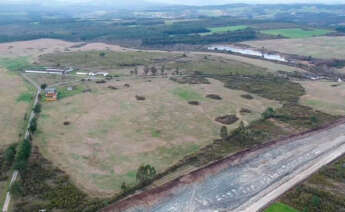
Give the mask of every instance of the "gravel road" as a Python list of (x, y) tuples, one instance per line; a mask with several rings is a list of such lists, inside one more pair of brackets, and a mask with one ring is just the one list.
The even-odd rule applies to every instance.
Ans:
[[(286, 191), (297, 183), (303, 180), (323, 166), (345, 153), (345, 123), (335, 127), (304, 135), (296, 138), (292, 138), (268, 147), (260, 149), (245, 156), (236, 164), (230, 165), (220, 172), (210, 176), (203, 180), (175, 188), (169, 192), (169, 196), (163, 199), (149, 198), (154, 204), (149, 206), (148, 201), (143, 200), (139, 201), (140, 203), (126, 210), (128, 212), (141, 212), (145, 211), (160, 212), (181, 212), (185, 211), (192, 212), (248, 211), (252, 212), (260, 209)], [(103, 211), (120, 211), (115, 207), (109, 207)]]

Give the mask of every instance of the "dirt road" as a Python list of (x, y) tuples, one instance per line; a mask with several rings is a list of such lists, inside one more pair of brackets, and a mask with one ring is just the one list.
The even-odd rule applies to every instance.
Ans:
[(174, 186), (148, 191), (115, 204), (102, 211), (120, 211), (137, 212), (141, 211), (170, 212), (193, 211), (197, 212), (220, 211), (257, 211), (296, 184), (301, 181), (320, 168), (345, 153), (345, 125), (343, 120), (340, 124), (318, 131), (309, 133), (296, 137), (277, 142), (254, 151), (250, 151), (234, 160), (224, 161), (216, 166), (208, 168), (208, 173), (204, 170), (179, 179)]

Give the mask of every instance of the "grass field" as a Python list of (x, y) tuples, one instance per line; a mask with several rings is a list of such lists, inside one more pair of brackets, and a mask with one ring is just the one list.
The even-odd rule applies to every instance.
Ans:
[(322, 58), (326, 59), (335, 58), (341, 59), (345, 58), (345, 50), (344, 52), (345, 44), (345, 37), (329, 37), (326, 36), (322, 37), (318, 37), (299, 39), (282, 39), (276, 40), (254, 41), (245, 42), (243, 43), (254, 47), (259, 48), (265, 47), (267, 49), (287, 53), (307, 56), (311, 56), (317, 58)]
[(298, 210), (296, 210), (287, 205), (286, 205), (282, 203), (275, 203), (272, 205), (263, 212), (298, 212)]
[(306, 38), (310, 37), (319, 36), (325, 35), (333, 31), (329, 30), (321, 29), (314, 29), (306, 30), (299, 28), (291, 28), (289, 29), (279, 29), (265, 30), (261, 31), (262, 33), (272, 35), (278, 35), (289, 38)]
[[(44, 104), (42, 114), (39, 120), (39, 132), (35, 140), (44, 156), (68, 173), (74, 182), (90, 194), (105, 196), (119, 191), (122, 181), (134, 185), (136, 169), (142, 164), (152, 164), (159, 172), (169, 167), (186, 155), (197, 151), (202, 147), (210, 143), (219, 136), (220, 125), (214, 121), (217, 116), (228, 114), (236, 114), (242, 120), (248, 123), (259, 118), (261, 114), (268, 106), (275, 107), (280, 106), (276, 102), (264, 99), (254, 95), (254, 100), (248, 100), (241, 97), (246, 92), (226, 89), (220, 81), (210, 79), (211, 84), (197, 85), (181, 85), (167, 79), (152, 79), (151, 83), (143, 79), (125, 81), (111, 81), (104, 85), (92, 83), (84, 86), (88, 86), (92, 89), (92, 93), (83, 93), (70, 97), (64, 98), (57, 102)], [(222, 96), (224, 100), (218, 101), (205, 98), (209, 93), (214, 93)], [(250, 114), (244, 115), (239, 113), (241, 108), (247, 108), (254, 111)], [(193, 106), (188, 104), (189, 100), (200, 100), (201, 106)], [(146, 101), (139, 101), (135, 100), (135, 95), (146, 96)], [(112, 90), (107, 88), (110, 84), (119, 88), (118, 90)], [(239, 125), (239, 121), (227, 128), (232, 129)], [(125, 83), (131, 84), (131, 88), (122, 88)], [(67, 120), (72, 124), (66, 126), (62, 125)]]
[(207, 29), (211, 31), (210, 32), (204, 33), (200, 33), (200, 35), (205, 36), (203, 35), (208, 35), (216, 33), (224, 33), (232, 31), (241, 30), (248, 28), (248, 26), (244, 25), (240, 25), (236, 26), (232, 26), (216, 27), (209, 28)]
[(323, 81), (304, 81), (299, 83), (306, 89), (306, 95), (301, 98), (300, 103), (302, 104), (324, 112), (335, 115), (345, 115), (345, 83), (338, 83)]
[(29, 111), (32, 100), (34, 94), (34, 90), (18, 75), (4, 69), (0, 69), (0, 127), (1, 131), (0, 140), (0, 149), (9, 144), (19, 142), (20, 135), (23, 131), (25, 122), (24, 117), (27, 111)]

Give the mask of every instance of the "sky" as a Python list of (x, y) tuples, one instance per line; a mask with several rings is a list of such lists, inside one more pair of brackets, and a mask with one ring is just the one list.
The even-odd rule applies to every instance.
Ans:
[(240, 3), (256, 3), (254, 4), (261, 3), (279, 4), (284, 3), (323, 3), (327, 4), (334, 3), (345, 3), (345, 0), (283, 0), (285, 1), (279, 0), (151, 0), (149, 1), (156, 2), (160, 2), (179, 4), (201, 5), (219, 4)]
[[(256, 3), (254, 4), (261, 3), (279, 4), (284, 3), (323, 3), (327, 4), (338, 3), (344, 3), (345, 5), (345, 0), (283, 0), (285, 1), (279, 0), (142, 0), (143, 1), (159, 3), (177, 4), (192, 5), (211, 5), (220, 4), (241, 3)], [(2, 3), (7, 2), (44, 2), (48, 0), (0, 0)], [(69, 3), (74, 2), (81, 2), (92, 1), (90, 0), (56, 0), (54, 1), (67, 2)], [(122, 4), (124, 0), (111, 0), (107, 0), (107, 1), (115, 3), (118, 2), (122, 2)], [(125, 0), (126, 1), (130, 2), (132, 0)], [(93, 0), (93, 2), (97, 2), (97, 0)]]

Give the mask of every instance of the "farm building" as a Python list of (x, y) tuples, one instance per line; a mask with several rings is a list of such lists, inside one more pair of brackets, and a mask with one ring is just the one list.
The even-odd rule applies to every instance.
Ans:
[(27, 73), (31, 73), (48, 74), (56, 74), (60, 75), (68, 73), (73, 71), (73, 68), (57, 68), (43, 67), (45, 68), (40, 68), (33, 70), (28, 70), (24, 71)]
[(46, 87), (45, 92), (46, 101), (56, 101), (57, 99), (57, 94), (58, 94), (55, 88), (47, 88)]

